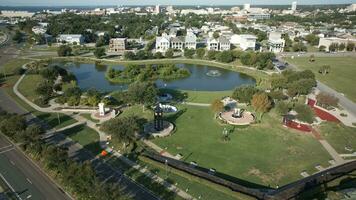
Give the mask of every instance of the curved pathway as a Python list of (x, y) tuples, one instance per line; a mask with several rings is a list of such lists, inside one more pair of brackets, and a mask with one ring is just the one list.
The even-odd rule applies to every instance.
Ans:
[[(194, 199), (192, 196), (182, 190), (171, 184), (166, 181), (160, 177), (152, 173), (148, 170), (142, 167), (138, 164), (132, 161), (118, 152), (113, 150), (112, 148), (108, 147), (107, 143), (107, 139), (108, 135), (105, 133), (99, 130), (95, 123), (79, 115), (74, 115), (70, 116), (78, 121), (76, 125), (86, 123), (87, 126), (95, 130), (99, 134), (100, 142), (100, 146), (108, 152), (112, 152), (114, 156), (123, 161), (130, 166), (141, 172), (143, 174), (150, 178), (154, 181), (163, 185), (169, 190), (174, 192), (181, 197), (185, 199)], [(55, 111), (53, 106), (44, 108), (37, 105), (32, 102), (19, 92), (18, 87), (21, 82), (26, 75), (25, 72), (19, 79), (16, 83), (13, 88), (14, 93), (22, 100), (29, 105), (35, 109), (41, 112), (54, 113), (62, 113), (68, 115), (68, 113), (61, 111)], [(150, 190), (148, 190), (129, 177), (127, 177), (137, 184), (136, 185), (143, 189), (145, 191), (155, 196)], [(53, 135), (56, 131), (51, 130), (46, 134)], [(62, 130), (73, 127), (75, 125), (69, 125), (71, 126), (66, 127)], [(25, 65), (22, 66), (25, 68)], [(125, 176), (127, 175), (122, 174)]]

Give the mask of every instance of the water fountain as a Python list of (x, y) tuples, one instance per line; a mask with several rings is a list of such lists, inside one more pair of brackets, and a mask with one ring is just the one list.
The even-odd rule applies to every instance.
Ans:
[(209, 70), (206, 74), (207, 76), (216, 77), (221, 76), (221, 72), (218, 70)]

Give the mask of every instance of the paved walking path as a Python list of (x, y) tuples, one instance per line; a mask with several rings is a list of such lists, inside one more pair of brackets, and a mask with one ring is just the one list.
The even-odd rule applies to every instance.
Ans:
[(202, 103), (188, 102), (183, 102), (183, 104), (195, 106), (196, 106), (208, 107), (212, 104)]
[(312, 128), (312, 133), (314, 136), (321, 144), (324, 148), (335, 161), (335, 162), (337, 165), (345, 163), (345, 161), (337, 152), (326, 140), (322, 138), (322, 137), (317, 130), (313, 129)]
[(161, 153), (160, 154), (160, 155), (168, 157), (175, 159), (177, 158), (171, 154), (163, 149), (157, 145), (148, 140), (145, 140), (144, 138), (143, 142), (148, 146), (157, 152)]
[[(63, 130), (73, 127), (80, 124), (85, 123), (89, 127), (93, 129), (98, 132), (100, 139), (100, 146), (108, 152), (112, 152), (114, 156), (123, 161), (130, 166), (134, 168), (153, 180), (154, 181), (163, 185), (169, 190), (174, 192), (181, 197), (185, 199), (194, 199), (193, 197), (184, 191), (169, 183), (160, 177), (152, 173), (129, 159), (118, 152), (113, 150), (112, 148), (108, 147), (107, 142), (107, 134), (99, 130), (99, 127), (93, 122), (79, 115), (74, 115), (70, 117), (72, 117), (78, 121), (75, 125), (71, 125), (61, 129)], [(18, 86), (26, 75), (25, 72), (16, 83), (13, 88), (14, 93), (29, 105), (35, 109), (41, 112), (58, 113), (69, 114), (62, 111), (54, 111), (54, 107), (50, 107), (42, 108), (30, 101), (18, 91)], [(49, 135), (52, 134), (53, 136), (53, 130), (47, 134)]]

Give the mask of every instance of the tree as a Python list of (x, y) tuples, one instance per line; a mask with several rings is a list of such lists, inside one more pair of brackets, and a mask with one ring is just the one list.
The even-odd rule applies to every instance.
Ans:
[(105, 49), (106, 48), (99, 47), (97, 48), (95, 48), (94, 54), (96, 58), (100, 58), (104, 56), (105, 54), (106, 56)]
[(275, 107), (277, 112), (281, 115), (284, 115), (288, 113), (290, 109), (289, 104), (284, 101), (281, 101), (277, 102)]
[(233, 61), (233, 56), (231, 52), (232, 51), (224, 51), (220, 53), (216, 56), (216, 59), (221, 62), (228, 63)]
[(351, 42), (349, 44), (348, 42), (346, 47), (347, 51), (353, 51), (355, 47), (355, 44)]
[(187, 58), (193, 58), (194, 54), (195, 54), (195, 50), (193, 49), (187, 49), (187, 47), (184, 51), (184, 56)]
[(322, 45), (320, 46), (319, 47), (319, 51), (321, 52), (325, 52), (326, 48), (326, 46)]
[(171, 48), (167, 50), (165, 54), (165, 57), (169, 58), (173, 58), (174, 54), (173, 48), (172, 50)]
[(57, 52), (58, 56), (63, 57), (70, 56), (72, 52), (72, 48), (70, 46), (66, 45), (62, 45), (58, 48)]
[(317, 45), (318, 45), (319, 41), (319, 37), (313, 34), (308, 34), (310, 35), (305, 36), (305, 40), (310, 44), (314, 46)]
[(218, 113), (222, 111), (224, 107), (224, 106), (223, 102), (219, 99), (215, 99), (211, 104), (210, 106), (212, 110), (215, 114), (215, 119), (216, 117), (216, 113)]
[(346, 47), (345, 43), (341, 43), (338, 47), (339, 52), (340, 51), (344, 51)]
[(217, 31), (216, 30), (213, 34), (213, 38), (217, 39), (218, 38), (220, 37), (220, 33)]
[(209, 50), (207, 54), (207, 58), (210, 60), (215, 60), (216, 58), (216, 56), (218, 52), (214, 50)]
[(124, 55), (124, 59), (129, 60), (134, 60), (136, 58), (135, 54), (131, 51), (125, 51)]
[(197, 56), (200, 60), (201, 59), (205, 56), (205, 51), (206, 53), (205, 48), (198, 48), (196, 51)]
[(304, 104), (298, 104), (296, 105), (295, 105), (294, 109), (297, 113), (296, 118), (297, 119), (300, 121), (309, 123), (313, 123), (314, 119), (314, 113), (310, 107)]
[(237, 88), (233, 91), (232, 98), (240, 100), (239, 101), (239, 102), (246, 103), (250, 103), (251, 100), (254, 94), (255, 94), (260, 91), (256, 88), (256, 87), (248, 85), (249, 86), (241, 86)]
[(35, 90), (36, 94), (37, 94), (44, 97), (50, 97), (52, 95), (53, 91), (53, 86), (47, 81), (44, 81), (40, 82), (37, 86)]
[(138, 118), (134, 116), (130, 116), (132, 117), (114, 118), (109, 120), (103, 123), (103, 124), (100, 129), (105, 132), (109, 134), (112, 134), (113, 138), (120, 142), (124, 143), (124, 147), (126, 147), (128, 142), (129, 143), (134, 142), (136, 139), (136, 135), (140, 130), (140, 124)]
[(320, 104), (321, 104), (322, 107), (326, 107), (331, 106), (336, 107), (338, 105), (339, 99), (333, 95), (325, 92), (320, 92), (316, 97), (317, 102)]
[(288, 82), (286, 77), (278, 75), (277, 77), (276, 75), (272, 77), (271, 82), (271, 87), (274, 89), (279, 89), (286, 88), (287, 84), (287, 82)]
[(268, 110), (271, 108), (271, 102), (267, 94), (265, 93), (257, 93), (253, 95), (251, 102), (251, 104), (254, 109), (257, 113), (260, 113), (260, 120), (261, 120), (264, 113), (269, 111)]
[(302, 52), (300, 51), (305, 52), (307, 51), (307, 47), (301, 42), (297, 42), (299, 43), (296, 43), (292, 46), (294, 47), (292, 47), (294, 52)]
[(23, 39), (23, 35), (21, 31), (17, 30), (16, 31), (13, 37), (12, 36), (13, 41), (18, 42), (16, 43), (21, 43)]
[(329, 51), (332, 52), (334, 52), (338, 50), (338, 45), (339, 47), (338, 43), (331, 43), (329, 47)]
[(331, 68), (330, 65), (324, 65), (320, 67), (318, 72), (322, 74), (323, 75), (325, 75), (329, 73)]
[(6, 114), (4, 117), (0, 118), (0, 131), (4, 134), (10, 137), (14, 136), (16, 133), (21, 131), (25, 130), (26, 126), (26, 122), (23, 116), (21, 116), (13, 114)]
[(136, 82), (131, 84), (130, 84), (128, 88), (127, 93), (128, 98), (131, 103), (138, 103), (143, 105), (152, 105), (156, 103), (156, 97), (158, 93), (158, 90), (155, 84), (151, 82)]
[(159, 59), (163, 58), (163, 56), (161, 52), (156, 52), (154, 57), (157, 59)]

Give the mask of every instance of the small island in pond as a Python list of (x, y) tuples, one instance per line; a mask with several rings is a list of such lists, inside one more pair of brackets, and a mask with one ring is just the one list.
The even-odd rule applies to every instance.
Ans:
[(155, 80), (160, 79), (165, 80), (169, 80), (185, 78), (190, 76), (190, 71), (187, 69), (178, 67), (173, 64), (161, 64), (157, 65), (129, 65), (122, 70), (115, 69), (111, 67), (107, 70), (106, 74), (106, 78), (111, 82), (116, 83), (130, 83), (136, 81)]

